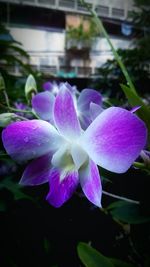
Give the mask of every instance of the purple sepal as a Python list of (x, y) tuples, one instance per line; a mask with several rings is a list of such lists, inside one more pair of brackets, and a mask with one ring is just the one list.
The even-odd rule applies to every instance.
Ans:
[(35, 95), (32, 99), (32, 106), (37, 115), (42, 119), (47, 121), (53, 124), (53, 110), (55, 99), (54, 95), (51, 93), (46, 91), (46, 92), (39, 93)]
[(8, 154), (15, 160), (19, 162), (25, 161), (42, 156), (52, 151), (56, 151), (60, 145), (62, 141), (62, 139), (59, 135), (55, 128), (47, 122), (46, 121), (38, 120), (29, 120), (27, 121), (22, 121), (13, 123), (8, 126), (3, 130), (2, 134), (2, 138), (3, 144)]
[(101, 207), (102, 188), (101, 183), (100, 176), (98, 168), (94, 162), (90, 161), (84, 165), (79, 171), (79, 177), (81, 186), (84, 193), (90, 202), (99, 207)]
[(29, 186), (39, 185), (48, 182), (49, 180), (51, 165), (51, 159), (52, 157), (50, 153), (39, 158), (34, 160), (29, 164), (28, 165), (25, 170), (23, 174), (19, 183), (22, 185), (31, 185)]
[(54, 118), (55, 124), (59, 132), (64, 136), (70, 139), (79, 137), (80, 133), (81, 133), (81, 129), (80, 125), (76, 112), (72, 95), (65, 85), (62, 86), (60, 90), (58, 96), (57, 94), (54, 106)]

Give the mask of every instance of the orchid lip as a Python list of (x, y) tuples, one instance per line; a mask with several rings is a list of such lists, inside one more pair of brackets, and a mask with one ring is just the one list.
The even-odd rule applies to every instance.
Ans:
[(56, 167), (63, 167), (68, 165), (70, 169), (73, 165), (76, 170), (77, 170), (86, 162), (88, 158), (88, 154), (85, 151), (81, 146), (79, 140), (79, 139), (72, 142), (69, 140), (68, 142), (67, 138), (62, 144), (60, 148), (55, 152), (52, 158), (52, 165)]

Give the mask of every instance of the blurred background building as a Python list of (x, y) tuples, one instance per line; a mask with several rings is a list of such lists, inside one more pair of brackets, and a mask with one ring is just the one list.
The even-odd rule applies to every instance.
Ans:
[[(0, 22), (5, 24), (9, 29), (11, 34), (15, 40), (19, 41), (30, 56), (28, 62), (32, 67), (35, 70), (41, 71), (48, 78), (50, 73), (59, 77), (70, 78), (95, 76), (99, 67), (108, 60), (112, 58), (112, 53), (108, 44), (104, 37), (97, 34), (91, 23), (89, 13), (85, 7), (77, 0), (4, 0), (0, 2)], [(133, 4), (132, 0), (128, 0), (124, 1), (120, 0), (86, 0), (102, 19), (105, 27), (108, 32), (115, 47), (124, 49), (132, 47), (131, 41), (134, 34), (132, 27), (130, 24), (129, 17), (130, 12), (135, 8)], [(19, 66), (16, 65), (12, 71), (17, 75), (20, 73)], [(96, 33), (91, 38), (91, 30)], [(73, 31), (75, 27), (77, 30)], [(75, 41), (75, 35), (77, 38)]]

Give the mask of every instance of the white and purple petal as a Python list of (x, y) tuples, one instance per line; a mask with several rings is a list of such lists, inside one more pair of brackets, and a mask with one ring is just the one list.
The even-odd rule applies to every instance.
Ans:
[(63, 84), (60, 89), (60, 91), (56, 97), (55, 103), (54, 106), (54, 118), (55, 124), (57, 128), (60, 133), (61, 134), (67, 138), (70, 139), (79, 137), (79, 136), (81, 132), (81, 128), (77, 116), (75, 108), (73, 99), (71, 94), (65, 85)]
[(47, 91), (45, 92), (39, 93), (35, 95), (32, 99), (32, 106), (37, 115), (42, 119), (51, 122), (49, 123), (53, 123), (53, 110), (55, 98), (53, 94)]
[(91, 124), (92, 120), (90, 116), (89, 112), (87, 112), (81, 113), (79, 110), (78, 114), (79, 112), (79, 117), (78, 115), (80, 122), (81, 128), (84, 130), (86, 130), (90, 124)]
[(101, 183), (98, 167), (96, 165), (93, 161), (89, 160), (86, 164), (83, 165), (79, 171), (79, 178), (82, 189), (85, 195), (88, 199), (91, 202), (95, 205), (99, 207), (101, 207), (102, 188)]
[(97, 116), (101, 114), (104, 110), (102, 107), (102, 106), (99, 105), (92, 102), (91, 104), (90, 102), (90, 117), (92, 122)]
[(49, 181), (50, 185), (50, 190), (46, 198), (49, 203), (53, 206), (57, 208), (61, 206), (68, 200), (69, 200), (75, 191), (78, 185), (79, 181), (78, 176), (78, 172), (74, 170), (70, 170), (68, 171), (65, 169), (63, 169), (53, 168), (50, 173), (50, 177)]
[(101, 105), (102, 101), (102, 97), (100, 93), (95, 90), (91, 89), (84, 89), (79, 96), (77, 104), (80, 111), (82, 112), (89, 111), (90, 107), (90, 103), (94, 103), (98, 105)]
[(29, 163), (24, 172), (19, 183), (22, 185), (31, 185), (29, 186), (39, 185), (45, 183), (49, 181), (49, 178), (51, 166), (51, 160), (52, 156), (51, 154), (47, 154), (34, 160), (30, 163)]
[(86, 130), (88, 127), (92, 122), (103, 110), (101, 106), (92, 102), (90, 104), (89, 110), (85, 110), (84, 113), (82, 110), (82, 112), (78, 110), (80, 122), (81, 126), (83, 130)]
[(97, 164), (110, 171), (118, 173), (122, 173), (128, 170), (137, 157), (139, 156), (140, 152), (144, 147), (146, 143), (147, 135), (147, 130), (144, 122), (131, 112), (121, 108), (115, 107), (111, 107), (102, 112), (92, 123), (85, 132), (82, 137), (82, 145), (84, 149), (89, 155), (92, 160)]
[(55, 167), (59, 168), (63, 168), (67, 166), (68, 167), (72, 167), (74, 165), (73, 162), (69, 149), (68, 144), (67, 144), (64, 142), (61, 146), (54, 154), (52, 158), (52, 165)]
[(76, 87), (76, 86), (73, 85), (72, 87), (68, 82), (63, 83), (65, 84), (65, 85), (72, 94), (79, 94), (79, 92)]
[(48, 153), (52, 151), (56, 151), (59, 147), (62, 142), (62, 139), (55, 128), (47, 122), (46, 121), (38, 120), (31, 120), (27, 121), (23, 121), (17, 122), (10, 124), (7, 128), (3, 130), (2, 135), (2, 139), (4, 147), (9, 155), (14, 159), (20, 162), (35, 158), (37, 158)]
[(83, 150), (81, 146), (76, 143), (75, 143), (73, 144), (72, 145), (70, 151), (72, 158), (74, 164), (77, 170), (83, 165), (88, 158), (88, 157), (87, 153)]

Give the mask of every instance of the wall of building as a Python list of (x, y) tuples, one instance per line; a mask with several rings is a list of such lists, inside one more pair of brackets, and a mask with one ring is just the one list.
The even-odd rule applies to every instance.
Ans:
[[(30, 64), (36, 66), (40, 69), (43, 66), (51, 66), (55, 67), (57, 73), (62, 67), (64, 68), (66, 64), (65, 59), (65, 31), (61, 31), (56, 32), (48, 30), (33, 29), (29, 28), (10, 27), (10, 32), (14, 38), (16, 40), (22, 43), (24, 49), (29, 53), (30, 57)], [(105, 38), (100, 37), (100, 38), (97, 37), (93, 43), (88, 63), (88, 67), (92, 68), (93, 72), (95, 68), (97, 68), (107, 61), (106, 60), (112, 58), (112, 54), (109, 46)], [(130, 47), (130, 41), (126, 40), (120, 39), (114, 37), (110, 39), (116, 48), (126, 48)], [(78, 58), (74, 58), (71, 62), (71, 66), (75, 68), (80, 67), (84, 67), (85, 63), (82, 59)]]

